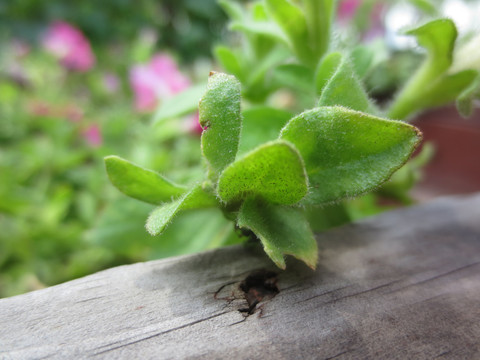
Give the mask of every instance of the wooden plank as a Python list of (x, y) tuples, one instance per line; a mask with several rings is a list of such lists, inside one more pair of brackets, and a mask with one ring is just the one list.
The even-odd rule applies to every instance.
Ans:
[[(289, 258), (287, 271), (279, 272), (261, 252), (232, 247), (195, 255), (118, 267), (60, 285), (0, 301), (0, 359), (85, 358), (127, 359), (170, 358), (309, 359), (416, 358), (468, 359), (480, 358), (480, 198), (478, 194), (470, 197), (443, 198), (425, 205), (399, 210), (318, 235), (320, 258), (318, 270), (314, 272), (295, 260)], [(266, 285), (278, 287), (280, 293), (267, 295), (257, 307), (249, 307), (253, 314), (247, 317), (249, 308), (239, 284), (247, 291), (252, 284), (243, 281), (257, 269), (269, 269), (279, 274)]]

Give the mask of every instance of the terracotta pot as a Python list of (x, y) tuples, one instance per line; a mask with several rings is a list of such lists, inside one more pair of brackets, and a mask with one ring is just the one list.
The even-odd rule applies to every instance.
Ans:
[(477, 108), (476, 113), (469, 119), (464, 119), (459, 115), (454, 107), (448, 107), (433, 110), (423, 114), (413, 122), (424, 133), (424, 142), (431, 142), (435, 147), (435, 155), (428, 165), (424, 169), (424, 177), (414, 190), (412, 195), (421, 200), (441, 195), (456, 194), (462, 194), (480, 191), (480, 112)]

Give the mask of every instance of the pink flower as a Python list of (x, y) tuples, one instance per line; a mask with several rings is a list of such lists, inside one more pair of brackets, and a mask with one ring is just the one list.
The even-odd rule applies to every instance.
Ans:
[(153, 110), (156, 106), (158, 101), (169, 97), (189, 87), (190, 83), (189, 79), (180, 72), (176, 64), (171, 57), (165, 54), (156, 54), (147, 65), (137, 65), (133, 66), (130, 72), (130, 81), (135, 97), (135, 107), (137, 111), (144, 112)]
[(354, 17), (355, 14), (359, 6), (361, 5), (362, 1), (360, 0), (341, 0), (338, 9), (338, 17), (340, 21), (347, 21)]
[[(385, 5), (379, 2), (374, 4), (370, 9), (370, 14), (366, 14), (369, 16), (368, 23), (369, 27), (362, 32), (361, 36), (363, 40), (370, 40), (383, 35), (384, 29), (383, 21), (382, 17)], [(341, 25), (348, 26), (356, 15), (363, 1), (361, 0), (341, 0), (338, 9), (338, 19)]]
[(54, 21), (49, 27), (43, 40), (43, 44), (47, 51), (55, 55), (66, 68), (83, 72), (87, 71), (92, 68), (95, 62), (95, 57), (88, 41), (78, 29), (67, 23), (62, 21)]
[(102, 142), (102, 138), (99, 126), (96, 124), (92, 124), (84, 130), (82, 134), (84, 139), (85, 139), (88, 144), (93, 147), (97, 147), (101, 145), (103, 141)]

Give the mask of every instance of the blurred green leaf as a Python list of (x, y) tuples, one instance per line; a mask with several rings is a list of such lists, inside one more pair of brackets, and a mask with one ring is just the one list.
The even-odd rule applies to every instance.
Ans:
[(288, 0), (266, 0), (266, 7), (269, 13), (283, 31), (288, 38), (290, 46), (300, 61), (301, 61), (306, 65), (312, 67), (316, 66), (316, 59), (309, 45), (309, 36), (307, 24), (305, 17), (301, 9), (296, 5)]
[[(427, 50), (427, 56), (423, 64), (405, 86), (391, 106), (388, 112), (388, 117), (395, 119), (404, 119), (413, 113), (432, 103), (439, 105), (441, 102), (425, 95), (425, 90), (430, 91), (431, 95), (435, 94), (434, 86), (440, 84), (445, 85), (441, 82), (435, 83), (448, 69), (451, 65), (453, 60), (453, 51), (457, 34), (457, 30), (452, 20), (448, 19), (438, 19), (410, 31), (405, 34), (415, 36), (419, 45), (423, 47)], [(458, 78), (445, 80), (448, 82), (452, 81), (456, 86)]]
[(336, 0), (303, 0), (305, 15), (309, 31), (309, 43), (314, 51), (315, 59), (319, 59), (329, 47), (330, 35), (330, 29), (333, 16), (336, 9)]
[(432, 83), (430, 87), (425, 88), (422, 97), (419, 97), (415, 104), (416, 109), (420, 109), (439, 106), (449, 103), (454, 102), (457, 98), (463, 94), (467, 97), (469, 96), (473, 96), (473, 94), (469, 92), (470, 86), (475, 87), (474, 86), (478, 72), (474, 70), (465, 70), (454, 74), (443, 76), (437, 82)]
[(203, 189), (201, 185), (196, 185), (194, 188), (177, 200), (162, 205), (154, 210), (147, 219), (146, 228), (151, 235), (160, 235), (171, 222), (179, 212), (187, 210), (205, 208), (218, 206), (218, 201), (214, 196)]
[(231, 74), (238, 78), (242, 82), (246, 81), (244, 76), (242, 67), (237, 56), (232, 50), (225, 46), (217, 46), (214, 50), (215, 56), (226, 71), (226, 72)]
[(264, 143), (277, 139), (280, 133), (280, 131), (284, 126), (293, 116), (291, 112), (264, 106), (259, 106), (243, 111), (243, 123), (240, 142), (239, 146), (238, 155), (242, 155), (251, 150)]
[(219, 0), (218, 2), (219, 4), (232, 20), (242, 20), (244, 17), (244, 12), (242, 8), (238, 3), (234, 1), (224, 0)]
[(363, 113), (340, 107), (322, 107), (302, 113), (291, 120), (282, 131), (280, 138), (289, 141), (295, 145), (304, 159), (310, 183), (310, 191), (304, 202), (310, 204), (323, 204), (358, 195), (364, 193), (377, 187), (389, 178), (391, 174), (406, 162), (421, 139), (421, 134), (416, 128), (402, 122), (386, 120)]
[(206, 83), (201, 83), (190, 87), (184, 91), (162, 102), (153, 118), (153, 124), (173, 118), (175, 118), (194, 112), (198, 107), (199, 101), (205, 90)]
[(211, 73), (206, 91), (200, 102), (199, 109), (200, 124), (207, 129), (203, 131), (201, 140), (202, 148), (202, 152), (208, 162), (210, 169), (210, 175), (214, 177), (218, 176), (227, 165), (234, 161), (238, 150), (242, 120), (240, 110), (240, 84), (235, 77), (221, 73)]
[(473, 113), (474, 107), (473, 101), (480, 96), (480, 72), (476, 70), (476, 74), (470, 73), (474, 76), (469, 86), (465, 88), (460, 94), (457, 99), (456, 103), (457, 109), (462, 116), (466, 118), (470, 117)]
[(117, 156), (109, 156), (105, 158), (106, 169), (110, 180), (115, 187), (123, 193), (133, 198), (152, 204), (157, 204), (171, 200), (185, 193), (186, 188), (175, 184), (165, 178), (159, 174), (150, 170), (145, 169)]
[(302, 65), (296, 64), (285, 64), (276, 67), (273, 72), (274, 79), (283, 86), (291, 88), (296, 91), (300, 91), (304, 93), (309, 96), (311, 96), (314, 94), (314, 90), (312, 80), (314, 78), (314, 74), (312, 70)]
[(259, 196), (274, 204), (293, 204), (298, 202), (306, 195), (308, 183), (303, 162), (297, 150), (291, 145), (284, 141), (277, 141), (264, 144), (228, 166), (221, 175), (218, 184), (218, 194), (225, 203), (238, 202), (250, 196)]
[(318, 257), (317, 244), (309, 225), (301, 209), (284, 206), (274, 205), (258, 200), (250, 198), (244, 202), (239, 212), (237, 223), (239, 227), (249, 229), (255, 233), (262, 243), (266, 253), (279, 268), (286, 269), (286, 264), (283, 255), (291, 255), (304, 262), (313, 269), (315, 269)]

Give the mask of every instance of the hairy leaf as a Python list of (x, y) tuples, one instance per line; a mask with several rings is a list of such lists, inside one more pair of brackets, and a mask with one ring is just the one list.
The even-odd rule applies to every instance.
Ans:
[(196, 185), (194, 188), (175, 201), (164, 204), (154, 210), (147, 219), (146, 228), (151, 235), (156, 235), (161, 234), (179, 212), (193, 209), (213, 207), (218, 206), (218, 202), (213, 194), (208, 193), (202, 189), (201, 185)]
[(278, 205), (270, 204), (257, 199), (249, 198), (243, 204), (238, 215), (237, 225), (241, 228), (246, 228), (254, 232), (256, 236), (260, 239), (267, 254), (278, 267), (285, 269), (286, 265), (283, 255), (291, 255), (304, 262), (313, 269), (315, 269), (318, 257), (317, 243), (306, 219), (301, 209)]
[(208, 83), (207, 90), (200, 102), (199, 109), (199, 116), (200, 124), (207, 129), (203, 131), (201, 141), (202, 151), (210, 167), (211, 176), (217, 177), (226, 166), (235, 160), (238, 149), (242, 120), (240, 110), (240, 84), (235, 77), (221, 73), (211, 73)]
[(388, 179), (395, 170), (405, 163), (421, 139), (421, 133), (414, 127), (402, 122), (387, 120), (344, 108), (340, 107), (321, 107), (302, 113), (291, 120), (281, 132), (281, 138), (291, 142), (297, 147), (303, 157), (309, 178), (311, 189), (304, 202), (310, 204), (319, 204), (332, 202), (347, 197), (359, 195), (375, 188)]
[(320, 62), (316, 72), (315, 79), (315, 83), (316, 91), (317, 95), (321, 95), (323, 90), (328, 82), (337, 70), (342, 60), (342, 55), (338, 52), (334, 52), (326, 55)]
[(187, 188), (175, 184), (154, 171), (148, 170), (138, 166), (126, 160), (116, 156), (107, 156), (105, 159), (106, 170), (112, 184), (123, 193), (131, 197), (148, 203), (157, 204), (167, 201), (170, 201), (186, 192)]
[(297, 150), (290, 144), (284, 141), (276, 141), (262, 145), (230, 165), (223, 172), (218, 183), (218, 194), (223, 201), (236, 203), (250, 196), (257, 196), (276, 204), (294, 204), (298, 202), (306, 195), (308, 183), (303, 162)]
[(353, 68), (347, 59), (343, 58), (336, 70), (323, 89), (318, 105), (321, 106), (342, 106), (350, 109), (364, 112), (368, 112), (371, 107), (368, 97)]

